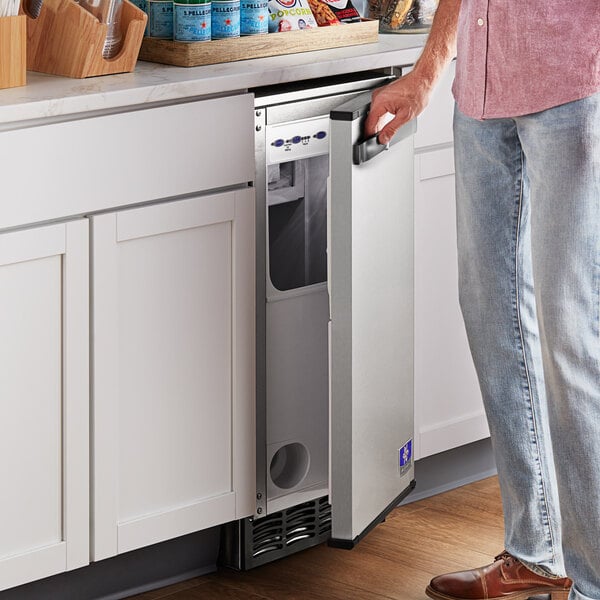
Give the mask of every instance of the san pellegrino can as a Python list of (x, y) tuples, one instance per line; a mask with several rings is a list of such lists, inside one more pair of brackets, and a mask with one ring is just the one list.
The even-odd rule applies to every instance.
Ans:
[(186, 42), (210, 41), (211, 37), (211, 0), (174, 0), (174, 17), (173, 32), (174, 40)]
[(172, 0), (147, 0), (148, 18), (148, 36), (156, 38), (169, 39), (173, 39), (173, 4)]
[(268, 0), (240, 0), (240, 25), (241, 35), (251, 35), (264, 34), (268, 33)]
[(211, 23), (212, 33), (212, 39), (219, 39), (236, 37), (240, 37), (240, 0), (212, 0), (212, 19)]

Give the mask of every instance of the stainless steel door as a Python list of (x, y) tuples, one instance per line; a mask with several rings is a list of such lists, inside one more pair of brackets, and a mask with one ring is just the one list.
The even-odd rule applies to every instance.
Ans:
[(329, 472), (328, 449), (328, 339), (329, 302), (326, 279), (326, 217), (329, 140), (329, 112), (346, 101), (394, 77), (391, 72), (358, 73), (308, 82), (286, 84), (258, 90), (255, 107), (257, 214), (257, 469), (257, 489), (256, 518), (272, 515), (300, 504), (327, 496)]
[(330, 501), (332, 505), (332, 545), (351, 548), (373, 527), (414, 487), (412, 453), (413, 419), (413, 135), (416, 129), (414, 121), (404, 126), (396, 135), (387, 149), (371, 140), (361, 143), (363, 122), (371, 99), (368, 92), (340, 106), (331, 113), (331, 139), (328, 220), (328, 279), (330, 298), (329, 349), (330, 389)]

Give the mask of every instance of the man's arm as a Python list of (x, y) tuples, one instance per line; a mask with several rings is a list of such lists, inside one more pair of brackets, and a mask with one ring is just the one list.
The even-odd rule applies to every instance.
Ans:
[(381, 117), (388, 112), (396, 116), (380, 132), (379, 141), (385, 145), (401, 126), (422, 112), (426, 106), (434, 86), (445, 67), (456, 54), (456, 37), (458, 18), (461, 0), (440, 0), (426, 44), (420, 57), (411, 72), (394, 82), (373, 92), (370, 112), (365, 123), (365, 136), (372, 136), (379, 130), (378, 123)]

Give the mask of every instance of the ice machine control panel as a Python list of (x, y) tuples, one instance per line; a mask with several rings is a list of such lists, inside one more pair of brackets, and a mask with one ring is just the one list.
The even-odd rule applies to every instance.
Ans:
[(325, 116), (287, 123), (267, 126), (266, 130), (267, 164), (276, 164), (325, 154), (329, 153), (329, 117)]

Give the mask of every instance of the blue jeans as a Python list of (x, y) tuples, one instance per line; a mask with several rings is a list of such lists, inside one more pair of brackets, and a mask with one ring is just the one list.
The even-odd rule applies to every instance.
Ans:
[(460, 302), (490, 427), (499, 476), (505, 520), (505, 548), (537, 573), (553, 576), (569, 575), (575, 582), (569, 600), (600, 600), (600, 104), (600, 94), (527, 116), (479, 121), (454, 112)]

